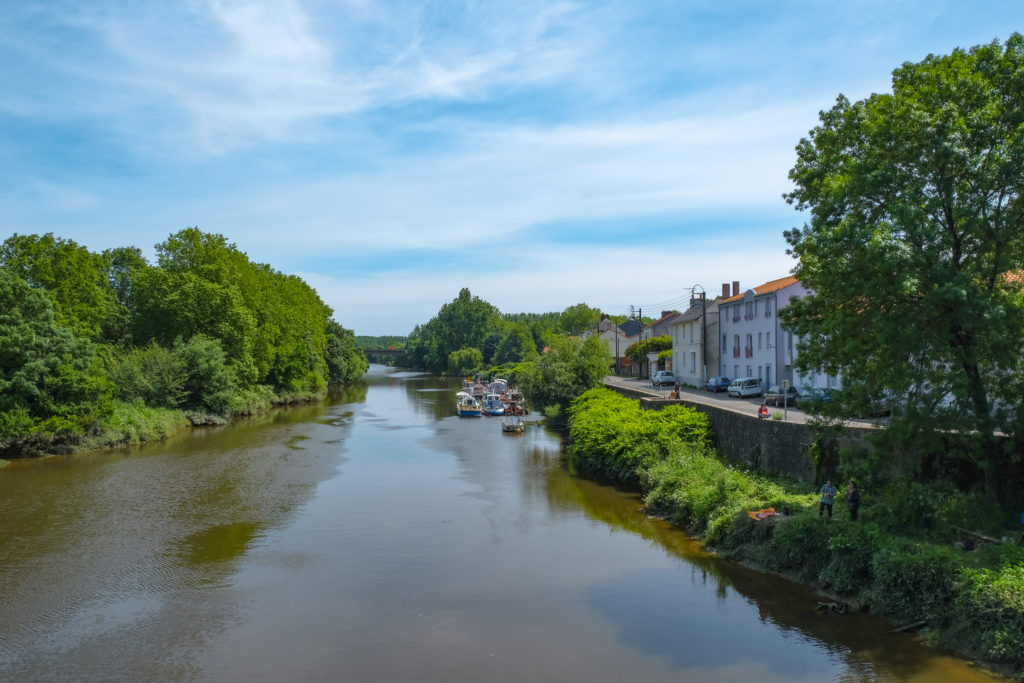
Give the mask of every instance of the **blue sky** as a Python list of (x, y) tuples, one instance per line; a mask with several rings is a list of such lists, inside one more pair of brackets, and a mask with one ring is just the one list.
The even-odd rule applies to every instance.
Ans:
[(167, 3), (0, 0), (0, 240), (14, 234), (53, 232), (96, 251), (132, 244), (151, 257), (154, 245), (186, 226), (224, 235), (253, 260), (305, 278), (334, 310), (337, 321), (361, 334), (406, 334), (466, 288), (506, 312), (555, 312), (582, 301), (614, 314), (636, 306), (652, 313), (683, 306), (694, 283), (715, 295), (723, 282), (739, 280), (744, 288), (787, 275), (792, 267), (781, 232), (805, 220), (783, 201), (796, 144), (840, 92), (854, 100), (889, 89), (891, 71), (903, 62), (999, 39), (1024, 28), (1024, 2), (946, 1), (601, 1), (431, 2), (356, 0), (185, 0)]

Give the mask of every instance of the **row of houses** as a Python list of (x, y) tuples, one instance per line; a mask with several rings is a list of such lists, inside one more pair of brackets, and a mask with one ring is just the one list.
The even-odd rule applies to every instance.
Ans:
[(661, 318), (645, 328), (632, 321), (618, 327), (605, 316), (596, 330), (619, 367), (635, 374), (640, 368), (632, 368), (624, 352), (632, 343), (668, 334), (672, 340), (672, 359), (665, 369), (671, 369), (682, 383), (702, 388), (710, 377), (758, 377), (768, 387), (786, 380), (797, 386), (840, 387), (839, 378), (821, 373), (797, 374), (793, 367), (797, 354), (797, 337), (782, 327), (778, 313), (794, 299), (806, 295), (807, 291), (795, 277), (790, 276), (767, 282), (741, 292), (739, 280), (722, 284), (721, 295), (710, 301), (704, 293), (695, 293), (685, 311), (662, 311)]

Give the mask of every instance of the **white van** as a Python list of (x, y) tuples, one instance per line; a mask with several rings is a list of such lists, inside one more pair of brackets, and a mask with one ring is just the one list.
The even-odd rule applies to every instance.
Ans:
[(760, 378), (736, 378), (730, 385), (728, 389), (729, 396), (734, 397), (742, 397), (761, 396), (764, 392), (763, 385)]

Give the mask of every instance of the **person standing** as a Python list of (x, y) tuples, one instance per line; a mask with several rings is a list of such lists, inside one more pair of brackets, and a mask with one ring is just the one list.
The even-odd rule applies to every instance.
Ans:
[(846, 496), (847, 506), (851, 521), (856, 521), (857, 519), (860, 503), (860, 492), (857, 487), (856, 482), (851, 480)]
[(819, 518), (827, 508), (828, 514), (828, 519), (832, 520), (834, 498), (838, 490), (834, 485), (831, 479), (827, 479), (826, 483), (820, 488), (821, 497), (819, 507)]

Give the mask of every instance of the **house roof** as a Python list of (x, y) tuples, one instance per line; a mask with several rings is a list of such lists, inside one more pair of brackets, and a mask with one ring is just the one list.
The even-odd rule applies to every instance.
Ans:
[[(766, 294), (782, 289), (798, 282), (798, 278), (790, 276), (767, 282), (752, 289), (755, 296)], [(745, 291), (740, 294), (720, 300), (719, 303), (729, 303), (742, 300), (746, 294)]]
[[(680, 318), (677, 322), (681, 323), (697, 320), (701, 317), (702, 307), (700, 304), (694, 304), (682, 314)], [(718, 300), (707, 301), (704, 309), (705, 313), (709, 315), (717, 313), (719, 302)]]

